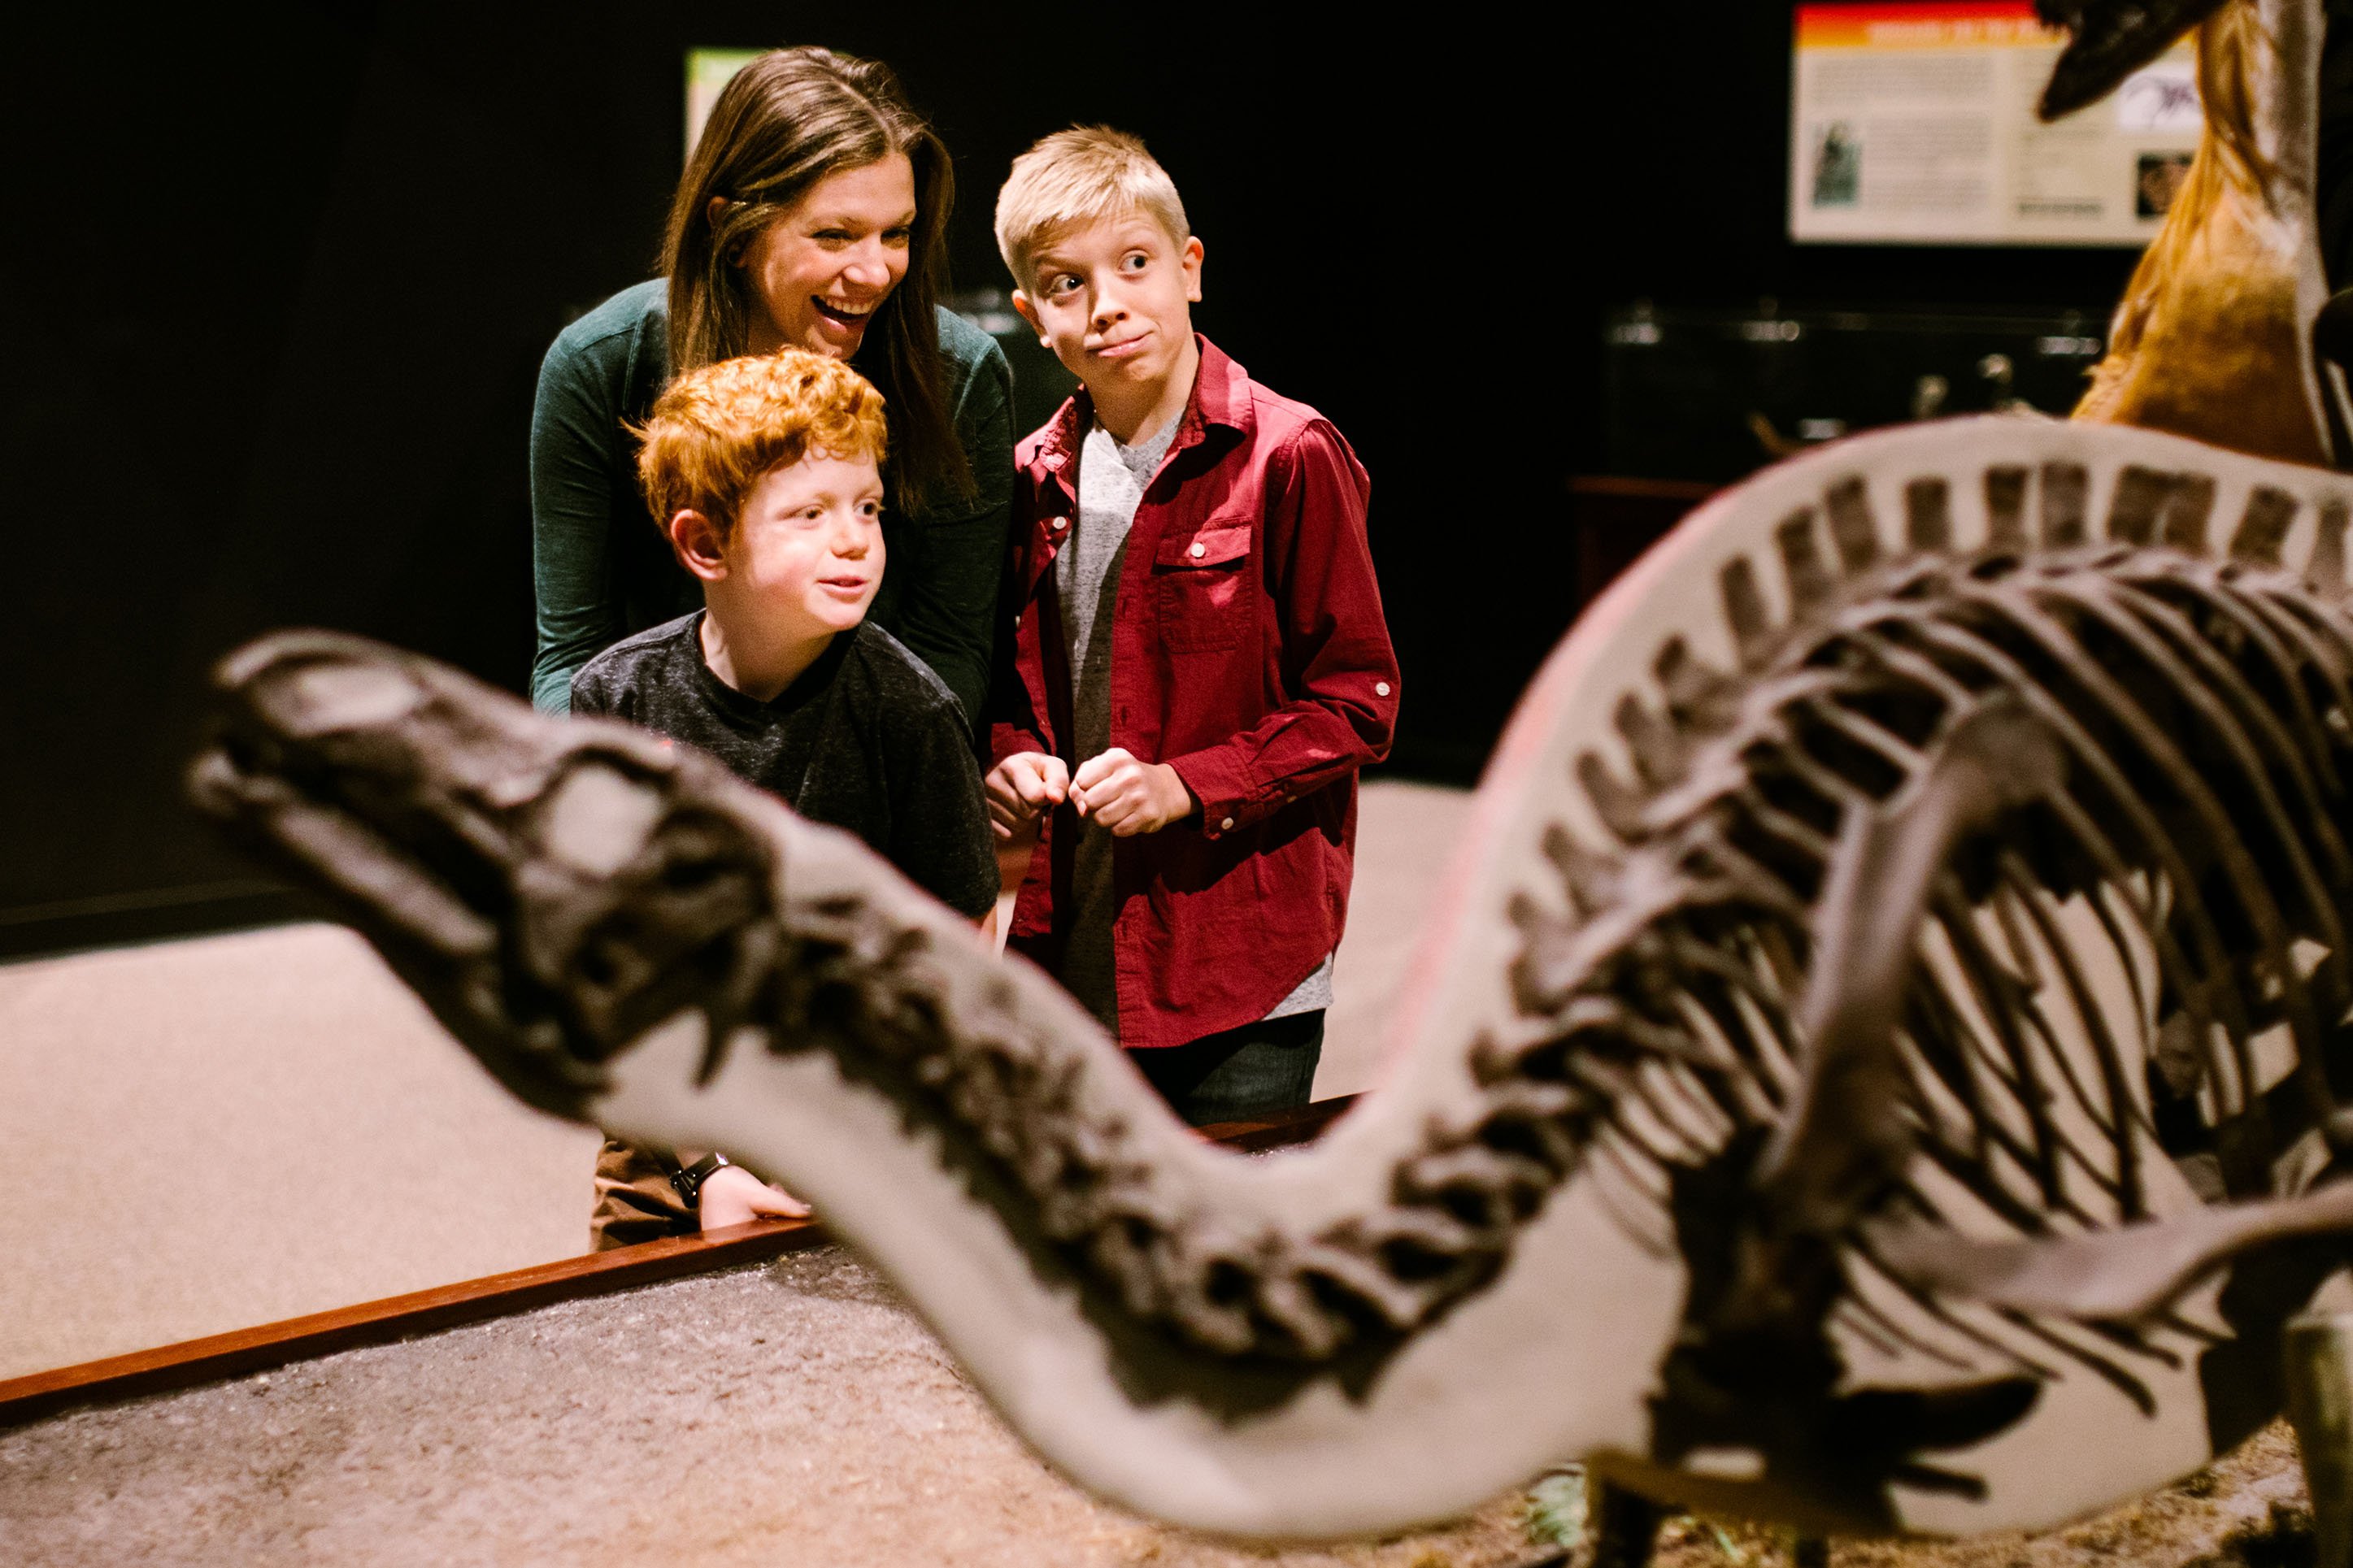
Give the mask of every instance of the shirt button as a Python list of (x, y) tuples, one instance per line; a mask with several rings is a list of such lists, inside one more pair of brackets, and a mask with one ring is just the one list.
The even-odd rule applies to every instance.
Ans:
[(1222, 819), (1220, 826), (1221, 830), (1231, 830), (1235, 825), (1233, 817), (1229, 816)]
[(1383, 681), (1377, 681), (1374, 689), (1377, 696), (1385, 697), (1389, 696), (1391, 689), (1389, 683)]
[(1188, 553), (1192, 558), (1198, 559), (1206, 555), (1206, 544), (1197, 542), (1189, 546)]
[(1050, 526), (1053, 531), (1060, 531), (1067, 526), (1068, 520), (1064, 517), (1058, 516), (1050, 520)]

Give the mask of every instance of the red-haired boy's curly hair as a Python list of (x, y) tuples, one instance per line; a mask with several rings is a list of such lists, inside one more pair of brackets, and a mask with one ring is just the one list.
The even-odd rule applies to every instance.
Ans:
[(646, 423), (637, 432), (643, 443), (638, 465), (640, 485), (659, 527), (683, 510), (694, 510), (710, 521), (723, 545), (730, 542), (742, 509), (761, 475), (818, 453), (844, 458), (871, 458), (879, 468), (885, 456), (884, 397), (871, 384), (842, 362), (804, 350), (786, 349), (773, 354), (733, 358), (705, 365), (679, 377), (662, 392)]

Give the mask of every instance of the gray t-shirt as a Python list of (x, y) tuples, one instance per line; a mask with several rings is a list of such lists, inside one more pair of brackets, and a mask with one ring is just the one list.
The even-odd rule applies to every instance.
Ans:
[[(1092, 423), (1082, 443), (1077, 480), (1078, 504), (1072, 536), (1055, 558), (1053, 567), (1072, 685), (1071, 766), (1075, 768), (1110, 748), (1111, 666), (1114, 615), (1127, 539), (1137, 508), (1175, 437), (1181, 417), (1134, 446), (1121, 445), (1101, 423)], [(1118, 1017), (1113, 934), (1117, 907), (1113, 874), (1113, 835), (1088, 821), (1079, 821), (1072, 856), (1071, 924), (1060, 977), (1064, 985), (1115, 1038)], [(1267, 1016), (1278, 1018), (1330, 1005), (1332, 958), (1324, 962)]]
[(702, 660), (700, 611), (624, 639), (591, 659), (570, 680), (570, 710), (626, 720), (709, 752), (736, 775), (781, 797), (805, 818), (848, 829), (943, 903), (976, 920), (996, 907), (998, 879), (976, 762), (966, 741), (961, 705), (936, 674), (872, 620), (837, 636), (809, 668), (771, 701), (760, 700), (724, 685)]

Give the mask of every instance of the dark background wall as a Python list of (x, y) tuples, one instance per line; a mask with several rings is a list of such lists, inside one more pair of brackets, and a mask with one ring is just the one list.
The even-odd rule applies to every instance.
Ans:
[(0, 390), (0, 481), (9, 538), (0, 581), (0, 953), (266, 915), (276, 900), (179, 805), (177, 779), (199, 736), (204, 669), (243, 637), (290, 623), (347, 627), (423, 650), (520, 690), (531, 655), (525, 433), (539, 355), (566, 320), (651, 268), (660, 216), (682, 157), (682, 51), (816, 41), (891, 60), (958, 157), (955, 282), (1000, 284), (987, 217), (1008, 159), (1037, 135), (1075, 121), (1109, 121), (1144, 134), (1174, 174), (1208, 251), (1202, 326), (1266, 383), (1322, 407), (1352, 438), (1376, 479), (1372, 536), (1408, 684), (1395, 768), (1467, 782), (1575, 602), (1563, 482), (1595, 462), (1602, 312), (1625, 301), (2092, 306), (2112, 301), (2130, 260), (2121, 253), (1794, 248), (1782, 239), (1789, 12), (1772, 0), (1705, 6), (1579, 7), (1558, 27), (1505, 26), (1493, 8), (1425, 12), (1415, 26), (1370, 26), (1358, 7), (1080, 8), (747, 4), (183, 7), (143, 20), (50, 5), (0, 54), (0, 123), (12, 240), (0, 252), (9, 329)]

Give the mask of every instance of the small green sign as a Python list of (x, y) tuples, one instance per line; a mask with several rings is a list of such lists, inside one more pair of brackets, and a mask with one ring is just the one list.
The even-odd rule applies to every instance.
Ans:
[(736, 72), (765, 51), (754, 49), (727, 48), (691, 48), (686, 54), (686, 153), (691, 157), (701, 132), (722, 90)]

